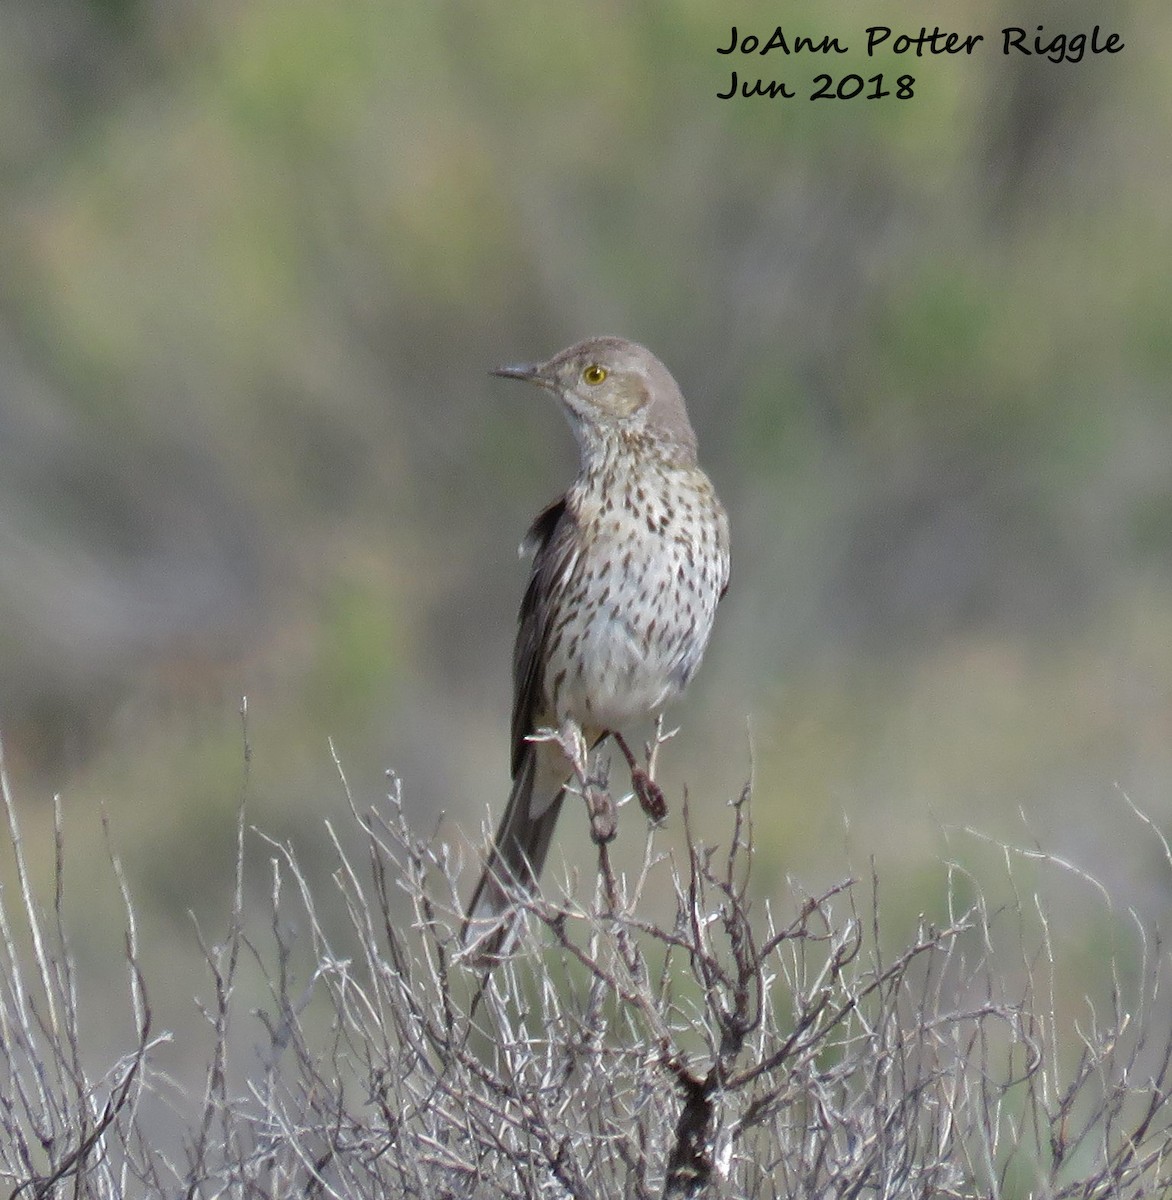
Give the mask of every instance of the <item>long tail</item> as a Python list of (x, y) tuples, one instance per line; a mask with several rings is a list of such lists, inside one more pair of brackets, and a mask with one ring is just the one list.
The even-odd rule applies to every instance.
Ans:
[(461, 944), (474, 952), (474, 962), (488, 966), (507, 953), (519, 926), (515, 897), (534, 894), (549, 849), (551, 838), (564, 798), (568, 769), (561, 747), (548, 741), (528, 744), (486, 865), (470, 901), (461, 934)]

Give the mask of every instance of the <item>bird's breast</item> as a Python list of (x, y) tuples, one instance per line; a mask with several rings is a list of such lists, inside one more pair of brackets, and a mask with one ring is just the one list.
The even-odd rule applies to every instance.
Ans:
[(560, 720), (568, 716), (582, 724), (613, 728), (658, 711), (681, 691), (700, 662), (728, 570), (722, 511), (706, 478), (695, 468), (685, 472), (658, 470), (641, 475), (600, 480), (598, 486), (571, 497), (581, 541), (560, 585), (547, 645), (545, 683), (547, 699)]

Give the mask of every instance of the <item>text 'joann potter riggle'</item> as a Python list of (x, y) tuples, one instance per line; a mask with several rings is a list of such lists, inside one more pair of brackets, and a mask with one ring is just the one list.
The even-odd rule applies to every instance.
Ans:
[[(1000, 32), (1001, 53), (1045, 57), (1056, 63), (1081, 61), (1085, 54), (1117, 53), (1126, 45), (1118, 33), (1103, 33), (1097, 24), (1089, 34), (1084, 32), (1047, 34), (1043, 25), (1039, 25), (1032, 39), (1024, 27), (1003, 27)], [(916, 33), (896, 33), (891, 27), (878, 25), (866, 27), (866, 54), (872, 56), (879, 52), (916, 55), (972, 54), (977, 45), (986, 40), (983, 34), (966, 34), (923, 27)], [(737, 27), (732, 26), (729, 45), (718, 47), (718, 53), (766, 54), (772, 52), (787, 54), (809, 53), (844, 54), (850, 51), (837, 37), (824, 36), (818, 39), (800, 35), (788, 39), (780, 25), (764, 41), (755, 33), (741, 36)]]

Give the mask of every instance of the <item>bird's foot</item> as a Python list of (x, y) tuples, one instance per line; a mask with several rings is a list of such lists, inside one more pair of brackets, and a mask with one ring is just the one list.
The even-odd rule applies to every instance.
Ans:
[(639, 765), (622, 735), (618, 733), (612, 733), (615, 741), (627, 762), (634, 790), (641, 808), (648, 819), (655, 823), (660, 823), (665, 819), (668, 811), (666, 799), (662, 789), (651, 776), (648, 771)]
[(528, 736), (526, 740), (555, 742), (562, 750), (576, 786), (576, 790), (584, 799), (589, 817), (592, 842), (600, 846), (608, 844), (617, 835), (617, 810), (610, 793), (606, 766), (599, 764), (594, 774), (588, 774), (589, 747), (581, 727), (571, 719), (566, 718), (558, 729), (543, 728)]
[(632, 783), (641, 808), (650, 821), (657, 823), (661, 822), (666, 818), (668, 809), (666, 799), (662, 789), (642, 767), (634, 766), (631, 770)]
[(589, 749), (581, 727), (571, 719), (567, 718), (562, 723), (557, 733), (556, 739), (575, 774), (584, 785), (588, 782), (586, 777)]
[(617, 833), (617, 813), (615, 805), (604, 780), (589, 778), (583, 788), (583, 795), (586, 802), (590, 818), (591, 838), (596, 845), (605, 845), (614, 839)]

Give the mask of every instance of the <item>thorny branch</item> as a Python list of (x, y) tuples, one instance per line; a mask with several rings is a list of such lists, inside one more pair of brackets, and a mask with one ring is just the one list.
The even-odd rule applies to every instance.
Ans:
[[(44, 918), (25, 859), (14, 802), (2, 780), (20, 902), (11, 914), (0, 901), (0, 1178), (9, 1197), (149, 1194), (365, 1197), (696, 1196), (981, 1197), (1005, 1193), (1024, 1174), (1038, 1195), (1141, 1199), (1172, 1187), (1172, 1038), (1166, 1000), (1167, 956), (1157, 936), (1136, 926), (1138, 967), (1112, 969), (1110, 999), (1070, 1026), (1054, 1001), (1056, 952), (1036, 885), (1019, 893), (1006, 850), (1009, 900), (988, 900), (971, 876), (948, 864), (946, 914), (885, 946), (874, 870), (868, 889), (849, 878), (812, 895), (794, 887), (769, 898), (753, 885), (753, 824), (748, 786), (729, 805), (726, 845), (705, 844), (687, 796), (667, 826), (650, 820), (638, 864), (623, 871), (607, 828), (618, 807), (602, 771), (588, 772), (584, 753), (574, 775), (595, 830), (594, 882), (581, 897), (570, 883), (524, 902), (530, 916), (517, 950), (485, 979), (457, 954), (462, 860), (435, 832), (420, 838), (405, 820), (397, 780), (383, 804), (358, 804), (338, 766), (347, 808), (325, 826), (334, 890), (312, 888), (295, 847), (250, 830), (242, 797), (237, 826), (237, 869), (227, 936), (216, 943), (194, 932), (208, 974), (206, 1078), (186, 1092), (153, 1064), (154, 1035), (131, 895), (116, 854), (108, 852), (126, 912), (133, 1046), (108, 1072), (90, 1075), (79, 1035), (80, 988), (61, 910), (67, 879), (64, 824), (58, 808), (53, 920)], [(268, 854), (267, 912), (247, 912), (246, 849)], [(158, 1147), (142, 1115), (165, 1107), (180, 1122), (181, 1154)], [(242, 971), (267, 994), (254, 1014), (241, 1009)], [(652, 784), (664, 735), (659, 729), (639, 768)], [(252, 1069), (234, 1079), (260, 1035)], [(1060, 1035), (1081, 1041), (1072, 1063)]]

